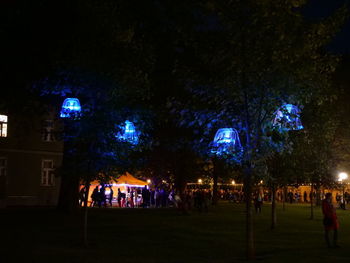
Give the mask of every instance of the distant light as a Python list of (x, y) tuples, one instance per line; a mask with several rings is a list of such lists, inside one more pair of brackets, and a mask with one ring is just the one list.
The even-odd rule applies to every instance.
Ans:
[(283, 104), (275, 113), (275, 117), (273, 123), (274, 127), (279, 127), (286, 130), (300, 130), (304, 128), (301, 122), (300, 117), (300, 109), (296, 106), (292, 104)]
[(131, 122), (127, 120), (126, 122), (125, 120), (125, 133), (133, 133), (135, 132), (135, 128), (132, 122)]
[(63, 103), (62, 106), (60, 114), (61, 119), (62, 118), (77, 117), (80, 115), (81, 111), (81, 107), (79, 99), (75, 98), (66, 98)]
[(224, 153), (229, 154), (242, 149), (239, 136), (237, 130), (233, 128), (220, 128), (216, 133), (214, 139), (212, 143), (212, 152), (218, 154), (216, 155), (220, 155)]
[(8, 116), (6, 115), (0, 115), (0, 137), (7, 137), (7, 128)]
[(119, 140), (126, 141), (130, 143), (135, 145), (139, 143), (138, 142), (139, 138), (134, 125), (133, 123), (127, 120), (125, 121), (125, 125), (121, 127), (122, 129), (123, 130), (119, 133), (118, 133), (117, 137)]
[(260, 184), (263, 184), (263, 180), (262, 181), (261, 179)]
[(348, 179), (348, 174), (344, 172), (340, 172), (338, 175), (338, 181), (341, 182), (344, 180)]
[(235, 181), (233, 179), (231, 183), (233, 185), (235, 185)]
[(150, 184), (151, 182), (151, 180), (149, 179), (147, 179), (147, 183)]
[(134, 187), (143, 188), (146, 186), (144, 185), (140, 185), (126, 184), (124, 183), (120, 184), (116, 184), (114, 183), (111, 185), (115, 186), (119, 186), (130, 187)]
[(162, 183), (168, 183), (164, 180), (162, 180)]
[(202, 179), (198, 179), (198, 183), (201, 184), (202, 183)]

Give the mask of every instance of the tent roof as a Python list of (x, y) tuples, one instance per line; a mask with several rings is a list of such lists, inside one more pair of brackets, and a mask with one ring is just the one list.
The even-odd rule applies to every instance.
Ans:
[[(143, 186), (148, 185), (148, 183), (144, 181), (138, 179), (131, 175), (130, 173), (126, 172), (126, 173), (118, 178), (111, 181), (108, 183), (119, 184), (125, 184), (139, 186)], [(100, 184), (99, 181), (96, 180), (90, 183), (93, 185), (97, 185)]]
[(126, 174), (121, 176), (118, 178), (114, 180), (117, 184), (121, 184), (138, 185), (148, 185), (148, 183), (138, 179), (131, 175), (130, 173), (126, 172)]

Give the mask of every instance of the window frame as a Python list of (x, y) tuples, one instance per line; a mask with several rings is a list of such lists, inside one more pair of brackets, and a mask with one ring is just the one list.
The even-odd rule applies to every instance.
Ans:
[[(50, 119), (47, 119), (42, 121), (42, 128), (41, 137), (41, 141), (46, 142), (53, 142), (55, 141), (54, 132), (54, 120)], [(47, 123), (51, 123), (51, 125), (47, 125)]]
[(0, 114), (0, 137), (6, 138), (7, 136), (8, 138), (8, 116), (6, 115)]
[[(40, 185), (43, 186), (49, 186), (47, 187), (53, 186), (55, 185), (54, 174), (54, 160), (52, 159), (42, 159), (41, 164), (41, 172)], [(49, 162), (51, 163), (50, 167), (45, 167), (45, 163), (47, 163)]]

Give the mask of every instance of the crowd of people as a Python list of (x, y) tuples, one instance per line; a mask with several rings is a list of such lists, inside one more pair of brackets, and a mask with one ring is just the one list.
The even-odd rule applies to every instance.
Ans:
[[(175, 205), (175, 195), (174, 191), (170, 190), (170, 191), (162, 188), (150, 189), (146, 186), (142, 188), (137, 187), (127, 187), (126, 191), (123, 191), (118, 187), (116, 194), (113, 190), (112, 185), (99, 185), (94, 188), (90, 197), (90, 207), (126, 207), (130, 208), (141, 207), (147, 208), (145, 207), (167, 207)], [(86, 195), (86, 190), (84, 186), (80, 191), (80, 204), (82, 205), (85, 199)]]
[[(180, 205), (184, 205), (189, 208), (193, 208), (206, 211), (213, 198), (211, 189), (189, 189), (182, 195), (177, 194), (174, 190), (160, 187), (150, 189), (146, 186), (141, 188), (139, 187), (128, 187), (123, 191), (119, 188), (113, 190), (112, 185), (99, 185), (94, 188), (90, 197), (89, 207), (120, 207), (127, 208), (144, 207), (142, 208), (177, 207)], [(286, 197), (284, 200), (283, 191), (280, 190), (276, 192), (276, 201), (280, 202), (299, 203), (308, 203), (312, 200), (316, 200), (316, 192), (307, 193), (306, 191), (302, 194), (297, 191), (294, 192), (290, 191), (286, 192)], [(234, 203), (245, 203), (245, 196), (243, 190), (222, 189), (218, 191), (218, 199), (225, 200)], [(261, 189), (253, 194), (254, 205), (257, 212), (261, 211), (262, 202), (271, 202), (271, 192)], [(344, 196), (337, 193), (335, 199), (342, 209), (348, 203), (350, 203), (350, 195), (346, 191)], [(85, 198), (85, 186), (80, 190), (80, 204), (82, 205)], [(321, 200), (325, 199), (325, 193), (321, 193)]]
[[(178, 194), (172, 189), (160, 188), (150, 189), (146, 186), (142, 188), (138, 187), (127, 187), (125, 192), (118, 188), (115, 194), (112, 185), (97, 185), (93, 190), (90, 196), (89, 207), (109, 207), (132, 208), (140, 207), (145, 208), (154, 208), (177, 207), (186, 207), (186, 209), (196, 209), (200, 211), (207, 211), (212, 200), (212, 193), (210, 190), (196, 189), (186, 191), (182, 195)], [(80, 191), (79, 201), (81, 206), (83, 206), (86, 195), (86, 190), (84, 186)]]

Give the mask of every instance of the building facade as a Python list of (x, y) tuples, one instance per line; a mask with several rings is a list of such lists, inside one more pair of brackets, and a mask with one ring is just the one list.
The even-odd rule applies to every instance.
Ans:
[(57, 204), (60, 182), (57, 172), (62, 163), (63, 151), (63, 143), (57, 136), (60, 125), (60, 121), (52, 114), (41, 115), (43, 117), (33, 116), (21, 116), (14, 114), (0, 112), (0, 207), (15, 206), (49, 206)]

